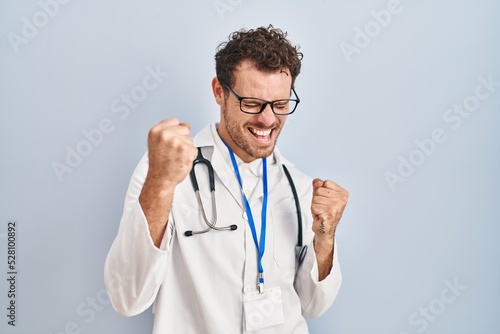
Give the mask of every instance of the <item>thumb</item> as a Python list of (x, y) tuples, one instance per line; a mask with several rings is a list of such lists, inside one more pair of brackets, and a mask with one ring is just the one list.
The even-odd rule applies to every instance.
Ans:
[(323, 186), (324, 182), (323, 180), (319, 178), (315, 178), (312, 182), (313, 190), (315, 190)]
[(191, 130), (191, 125), (189, 123), (185, 122), (179, 122), (179, 125), (182, 126), (189, 128), (187, 129), (190, 130)]

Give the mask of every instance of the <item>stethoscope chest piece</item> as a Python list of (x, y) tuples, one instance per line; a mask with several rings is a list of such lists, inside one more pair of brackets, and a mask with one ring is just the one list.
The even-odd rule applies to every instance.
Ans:
[(307, 253), (308, 248), (307, 245), (303, 245), (301, 246), (296, 246), (296, 257), (300, 265), (301, 262), (302, 263)]

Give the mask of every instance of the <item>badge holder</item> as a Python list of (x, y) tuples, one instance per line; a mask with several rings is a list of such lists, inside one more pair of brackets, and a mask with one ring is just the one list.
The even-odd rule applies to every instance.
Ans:
[(266, 288), (263, 294), (256, 290), (244, 294), (244, 309), (246, 326), (246, 330), (250, 332), (282, 324), (284, 323), (283, 305), (281, 287), (276, 287), (272, 288)]

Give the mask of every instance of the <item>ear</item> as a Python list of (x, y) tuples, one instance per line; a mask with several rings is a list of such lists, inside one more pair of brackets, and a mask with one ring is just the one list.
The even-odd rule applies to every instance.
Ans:
[(224, 104), (225, 94), (224, 96), (224, 91), (217, 77), (214, 77), (212, 80), (212, 88), (215, 99), (217, 103), (217, 104), (222, 105)]

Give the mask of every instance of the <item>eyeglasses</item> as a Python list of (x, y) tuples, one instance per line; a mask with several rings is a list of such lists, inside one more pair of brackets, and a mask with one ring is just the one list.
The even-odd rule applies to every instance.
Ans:
[(273, 101), (269, 101), (257, 98), (249, 97), (242, 97), (235, 93), (227, 84), (223, 84), (237, 99), (240, 103), (240, 110), (245, 113), (250, 114), (258, 114), (263, 112), (269, 104), (274, 114), (279, 115), (288, 115), (293, 113), (299, 104), (300, 100), (293, 87), (291, 89), (295, 95), (296, 99), (282, 99)]

